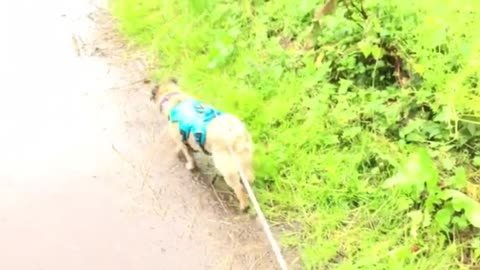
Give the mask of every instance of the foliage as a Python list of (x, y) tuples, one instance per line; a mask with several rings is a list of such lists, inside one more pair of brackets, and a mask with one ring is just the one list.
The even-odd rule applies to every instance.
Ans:
[(480, 38), (476, 30), (480, 28), (480, 2), (471, 0), (339, 1), (334, 13), (316, 20), (314, 14), (323, 1), (261, 0), (194, 0), (112, 0), (112, 10), (119, 19), (121, 30), (136, 43), (151, 49), (152, 54), (163, 65), (151, 75), (159, 79), (177, 73), (185, 89), (223, 110), (237, 114), (248, 124), (256, 143), (256, 191), (270, 220), (286, 224), (282, 240), (285, 246), (299, 249), (303, 269), (451, 269), (472, 267), (480, 257), (479, 210), (480, 154), (480, 98), (479, 94)]
[(384, 183), (384, 187), (388, 187), (399, 186), (405, 190), (406, 194), (405, 201), (398, 207), (408, 209), (413, 202), (421, 204), (423, 209), (418, 209), (406, 214), (411, 218), (416, 230), (421, 223), (423, 228), (430, 226), (432, 222), (432, 216), (434, 216), (434, 221), (439, 228), (448, 232), (450, 230), (449, 225), (453, 225), (463, 230), (470, 224), (480, 229), (480, 203), (469, 197), (457, 189), (462, 189), (466, 187), (467, 182), (465, 169), (461, 167), (457, 168), (454, 176), (448, 178), (443, 186), (439, 184), (439, 173), (433, 161), (428, 154), (426, 150), (423, 149), (411, 155), (405, 165), (399, 172)]

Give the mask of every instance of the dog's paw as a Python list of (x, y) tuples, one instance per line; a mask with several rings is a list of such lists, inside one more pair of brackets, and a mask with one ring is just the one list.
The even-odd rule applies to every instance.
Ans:
[(192, 171), (195, 167), (196, 166), (192, 163), (194, 162), (187, 162), (185, 165), (186, 169), (190, 171)]
[(240, 208), (240, 212), (245, 213), (247, 213), (250, 208), (250, 205), (247, 203), (243, 204), (241, 204), (239, 208)]

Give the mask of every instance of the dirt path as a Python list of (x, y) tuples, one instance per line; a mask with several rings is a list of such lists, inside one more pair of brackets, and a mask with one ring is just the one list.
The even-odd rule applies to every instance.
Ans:
[(149, 85), (143, 84), (145, 63), (140, 57), (126, 57), (124, 46), (118, 39), (103, 5), (80, 0), (15, 0), (2, 7), (3, 27), (8, 33), (1, 56), (0, 120), (2, 124), (0, 138), (0, 268), (13, 270), (64, 269), (270, 269), (276, 268), (260, 228), (252, 218), (235, 213), (235, 202), (226, 190), (218, 187), (216, 192), (199, 177), (194, 177), (188, 173), (175, 157), (169, 154), (171, 147), (162, 130), (163, 123), (158, 120), (156, 110), (148, 102)]

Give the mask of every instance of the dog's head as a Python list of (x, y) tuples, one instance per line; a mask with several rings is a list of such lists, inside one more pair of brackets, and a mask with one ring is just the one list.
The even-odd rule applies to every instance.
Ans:
[(170, 78), (170, 79), (163, 83), (154, 86), (151, 92), (150, 100), (155, 103), (157, 103), (161, 102), (162, 97), (169, 93), (176, 92), (180, 92), (179, 86), (178, 85), (178, 81), (174, 78)]

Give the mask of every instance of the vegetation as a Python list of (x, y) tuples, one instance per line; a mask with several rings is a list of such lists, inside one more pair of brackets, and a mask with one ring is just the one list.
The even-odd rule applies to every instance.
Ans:
[(112, 11), (119, 20), (122, 32), (133, 41), (151, 50), (153, 56), (160, 60), (153, 77), (160, 79), (176, 74), (186, 89), (222, 110), (234, 113), (245, 120), (256, 142), (256, 191), (269, 219), (285, 228), (280, 238), (283, 246), (298, 250), (303, 269), (472, 269), (480, 266), (480, 109), (479, 81), (480, 61), (480, 0), (434, 0), (417, 1), (347, 0), (329, 1), (325, 9), (323, 0), (208, 0), (112, 0)]

